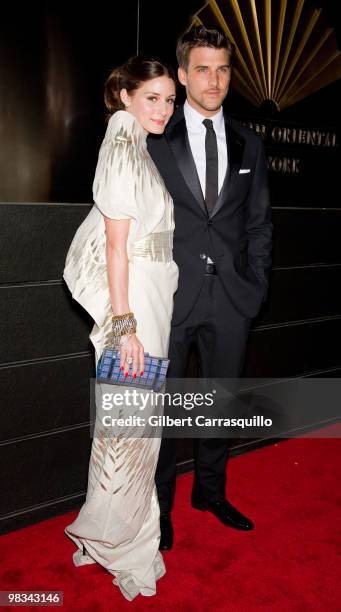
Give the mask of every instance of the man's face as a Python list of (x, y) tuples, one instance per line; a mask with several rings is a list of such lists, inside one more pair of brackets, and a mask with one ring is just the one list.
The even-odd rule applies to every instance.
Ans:
[(191, 50), (187, 70), (179, 66), (178, 75), (180, 83), (185, 86), (189, 104), (200, 113), (207, 117), (213, 116), (219, 109), (228, 91), (231, 75), (231, 71), (228, 53), (226, 49), (217, 49), (209, 47), (196, 47)]

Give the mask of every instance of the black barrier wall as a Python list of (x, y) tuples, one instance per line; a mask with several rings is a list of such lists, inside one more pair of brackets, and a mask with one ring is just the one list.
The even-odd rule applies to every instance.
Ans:
[[(2, 493), (0, 529), (6, 531), (76, 507), (82, 503), (86, 489), (89, 454), (91, 443), (89, 432), (89, 378), (94, 375), (94, 356), (88, 337), (92, 324), (85, 311), (72, 300), (62, 278), (65, 256), (74, 233), (89, 210), (89, 205), (45, 204), (0, 204), (1, 243), (0, 316), (2, 331), (0, 376), (2, 411), (0, 450), (0, 477)], [(341, 209), (277, 207), (273, 206), (275, 234), (274, 261), (269, 300), (251, 331), (245, 373), (249, 377), (276, 377), (306, 375), (335, 376), (341, 373), (340, 351), (337, 340), (341, 330), (341, 307), (338, 282), (341, 260), (338, 238)], [(191, 443), (180, 445), (179, 466), (191, 458)], [(242, 441), (235, 440), (232, 445), (236, 450), (244, 448)], [(259, 442), (248, 440), (245, 448), (250, 449)]]

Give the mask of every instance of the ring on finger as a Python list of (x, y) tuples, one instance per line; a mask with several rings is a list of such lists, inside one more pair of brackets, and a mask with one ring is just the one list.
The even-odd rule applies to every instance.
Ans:
[(130, 357), (128, 359), (127, 357), (127, 362), (130, 366), (133, 362), (133, 358), (131, 357)]

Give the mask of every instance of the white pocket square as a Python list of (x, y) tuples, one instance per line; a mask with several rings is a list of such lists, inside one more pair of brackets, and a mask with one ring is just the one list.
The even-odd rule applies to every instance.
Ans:
[(243, 174), (250, 173), (250, 169), (240, 169), (239, 172), (239, 174)]

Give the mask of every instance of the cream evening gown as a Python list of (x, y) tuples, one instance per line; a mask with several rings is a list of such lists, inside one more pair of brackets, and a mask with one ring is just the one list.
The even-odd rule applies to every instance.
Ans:
[[(93, 187), (94, 206), (76, 233), (67, 255), (64, 278), (73, 296), (89, 313), (95, 321), (90, 337), (95, 349), (96, 365), (104, 347), (110, 338), (112, 314), (106, 268), (104, 215), (113, 219), (132, 219), (127, 244), (129, 267), (129, 304), (137, 321), (137, 334), (146, 351), (152, 355), (167, 356), (174, 294), (177, 287), (178, 269), (172, 257), (172, 247), (174, 224), (172, 200), (147, 150), (145, 131), (133, 115), (126, 111), (117, 111), (110, 119), (100, 151)], [(86, 500), (74, 522), (66, 527), (65, 532), (79, 548), (72, 556), (75, 566), (98, 562), (114, 576), (113, 582), (130, 601), (137, 595), (154, 595), (156, 591), (156, 580), (166, 572), (163, 560), (158, 548), (160, 539), (159, 508), (154, 479), (161, 438), (108, 437), (96, 420), (90, 460)], [(121, 392), (120, 386), (110, 388)], [(83, 555), (83, 543), (88, 554)]]

